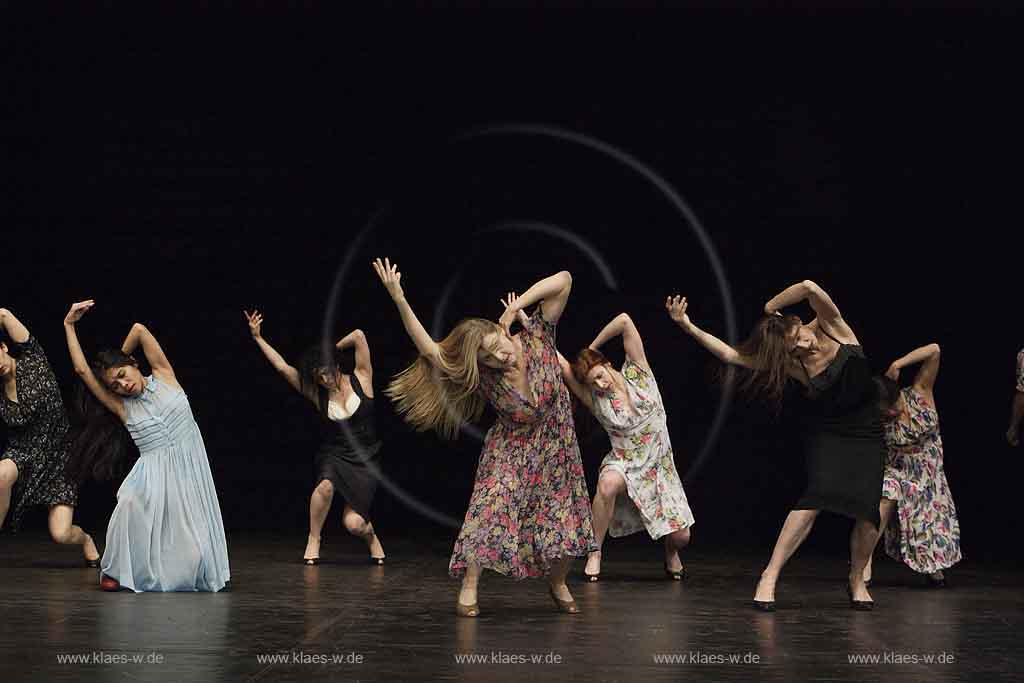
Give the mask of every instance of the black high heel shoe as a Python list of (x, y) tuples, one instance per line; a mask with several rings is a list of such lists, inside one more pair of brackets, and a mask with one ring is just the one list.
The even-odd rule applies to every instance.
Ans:
[(374, 565), (381, 566), (385, 565), (385, 557), (377, 557), (369, 556), (369, 562)]
[(754, 608), (760, 611), (767, 612), (774, 612), (776, 608), (775, 607), (775, 601), (760, 601), (755, 599), (752, 602)]
[(945, 588), (947, 584), (944, 576), (941, 578), (936, 578), (929, 574), (926, 576), (929, 588), (938, 589)]
[(850, 601), (850, 607), (855, 610), (862, 611), (869, 611), (873, 610), (874, 601), (867, 601), (855, 600), (853, 597), (852, 590), (847, 583), (846, 591)]
[(303, 563), (307, 566), (317, 566), (320, 562), (320, 557), (313, 558), (309, 558), (303, 557)]
[(100, 568), (100, 562), (101, 558), (97, 558), (93, 560), (84, 559), (84, 566), (90, 568)]

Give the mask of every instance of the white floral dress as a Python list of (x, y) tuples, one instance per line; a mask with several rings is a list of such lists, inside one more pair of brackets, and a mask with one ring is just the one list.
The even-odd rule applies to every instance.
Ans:
[(610, 470), (617, 472), (624, 478), (628, 496), (618, 496), (608, 533), (615, 538), (646, 530), (654, 540), (675, 531), (688, 528), (695, 522), (675, 466), (663, 401), (652, 373), (628, 358), (621, 370), (629, 395), (638, 414), (634, 415), (622, 397), (612, 398), (590, 389), (594, 415), (608, 433), (613, 450), (602, 460), (601, 471)]
[(892, 516), (885, 532), (886, 553), (920, 573), (932, 573), (949, 567), (961, 560), (959, 521), (943, 468), (943, 450), (937, 410), (910, 386), (901, 391), (906, 407), (905, 418), (888, 421), (884, 428), (888, 451), (883, 484), (883, 497), (897, 502), (897, 514)]

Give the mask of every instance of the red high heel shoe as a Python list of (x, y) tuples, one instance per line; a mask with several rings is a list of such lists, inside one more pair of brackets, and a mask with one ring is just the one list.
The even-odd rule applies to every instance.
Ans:
[(106, 575), (103, 575), (100, 582), (100, 586), (103, 591), (112, 592), (126, 590), (120, 585), (118, 581)]

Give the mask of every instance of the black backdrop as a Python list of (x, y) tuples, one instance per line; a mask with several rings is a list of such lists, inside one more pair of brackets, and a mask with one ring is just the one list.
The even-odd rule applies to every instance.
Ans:
[[(1015, 353), (1024, 343), (1019, 317), (1020, 178), (1019, 25), (1008, 13), (920, 10), (900, 12), (689, 12), (340, 15), (316, 12), (77, 17), (10, 17), (7, 182), (0, 305), (13, 309), (42, 341), (68, 395), (73, 382), (60, 324), (70, 301), (93, 297), (98, 303), (79, 328), (88, 350), (118, 344), (134, 320), (144, 321), (159, 337), (187, 391), (207, 443), (229, 532), (304, 532), (317, 418), (273, 372), (249, 337), (241, 309), (257, 306), (266, 314), (265, 336), (291, 359), (317, 339), (333, 286), (340, 295), (328, 324), (333, 336), (361, 326), (373, 347), (377, 391), (413, 357), (397, 315), (369, 265), (372, 256), (389, 256), (401, 265), (407, 297), (429, 327), (437, 314), (443, 328), (462, 315), (498, 316), (498, 297), (564, 267), (574, 273), (574, 291), (558, 333), (561, 350), (574, 353), (613, 315), (626, 309), (637, 321), (666, 398), (677, 461), (697, 518), (694, 547), (770, 542), (804, 482), (792, 422), (737, 404), (703, 466), (692, 468), (718, 406), (713, 359), (671, 325), (661, 305), (671, 291), (689, 295), (694, 321), (724, 337), (727, 314), (711, 261), (690, 224), (651, 180), (606, 153), (545, 135), (462, 136), (468, 131), (498, 123), (545, 125), (602, 140), (645, 164), (674, 188), (698, 217), (722, 262), (740, 332), (746, 333), (768, 298), (795, 281), (811, 277), (829, 290), (879, 369), (915, 346), (937, 340), (944, 350), (937, 392), (950, 481), (960, 513), (967, 557), (1020, 558), (1022, 551), (1005, 533), (1020, 495), (1021, 455), (1004, 444)], [(469, 435), (450, 445), (404, 427), (383, 399), (378, 405), (389, 478), (428, 505), (460, 520), (471, 489), (479, 442)], [(451, 534), (384, 491), (374, 513), (383, 537), (406, 533)], [(111, 489), (92, 486), (84, 490), (80, 516), (95, 529), (114, 505)], [(597, 428), (582, 437), (590, 487), (607, 443)], [(823, 519), (812, 545), (845, 548), (845, 520)], [(509, 222), (553, 225), (555, 234), (523, 229), (492, 230)]]

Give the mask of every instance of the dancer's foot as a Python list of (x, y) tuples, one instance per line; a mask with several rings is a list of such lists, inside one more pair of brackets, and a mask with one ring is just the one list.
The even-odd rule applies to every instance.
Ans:
[(857, 577), (850, 575), (848, 582), (848, 587), (847, 591), (851, 602), (851, 606), (857, 609), (862, 609), (867, 610), (873, 608), (873, 601), (864, 582), (861, 577)]
[(934, 588), (944, 588), (946, 585), (945, 576), (941, 570), (927, 575), (929, 585)]
[(775, 599), (775, 588), (777, 577), (764, 572), (761, 576), (756, 589), (754, 598), (755, 602), (766, 603), (774, 603)]
[(471, 586), (463, 583), (458, 596), (457, 605), (457, 612), (458, 616), (475, 617), (479, 615), (477, 588), (475, 584)]
[(104, 574), (101, 578), (100, 586), (103, 591), (114, 592), (122, 590), (122, 587), (118, 581)]
[(92, 538), (87, 533), (86, 540), (83, 544), (83, 553), (86, 565), (94, 568), (99, 566), (100, 556)]
[(553, 600), (560, 611), (574, 614), (580, 612), (566, 584), (563, 582), (557, 585), (549, 584), (549, 592)]
[(598, 580), (601, 570), (601, 563), (602, 555), (600, 550), (589, 552), (586, 565), (584, 569), (584, 574), (588, 581), (593, 582)]
[(378, 564), (384, 564), (385, 553), (377, 535), (372, 531), (368, 543), (371, 560)]
[(678, 552), (674, 550), (666, 553), (664, 567), (666, 574), (672, 579), (678, 581), (683, 579), (685, 574), (685, 569), (679, 557)]
[(307, 545), (303, 556), (303, 560), (306, 565), (315, 565), (319, 563), (320, 551), (320, 546), (321, 540), (320, 536), (308, 536)]

